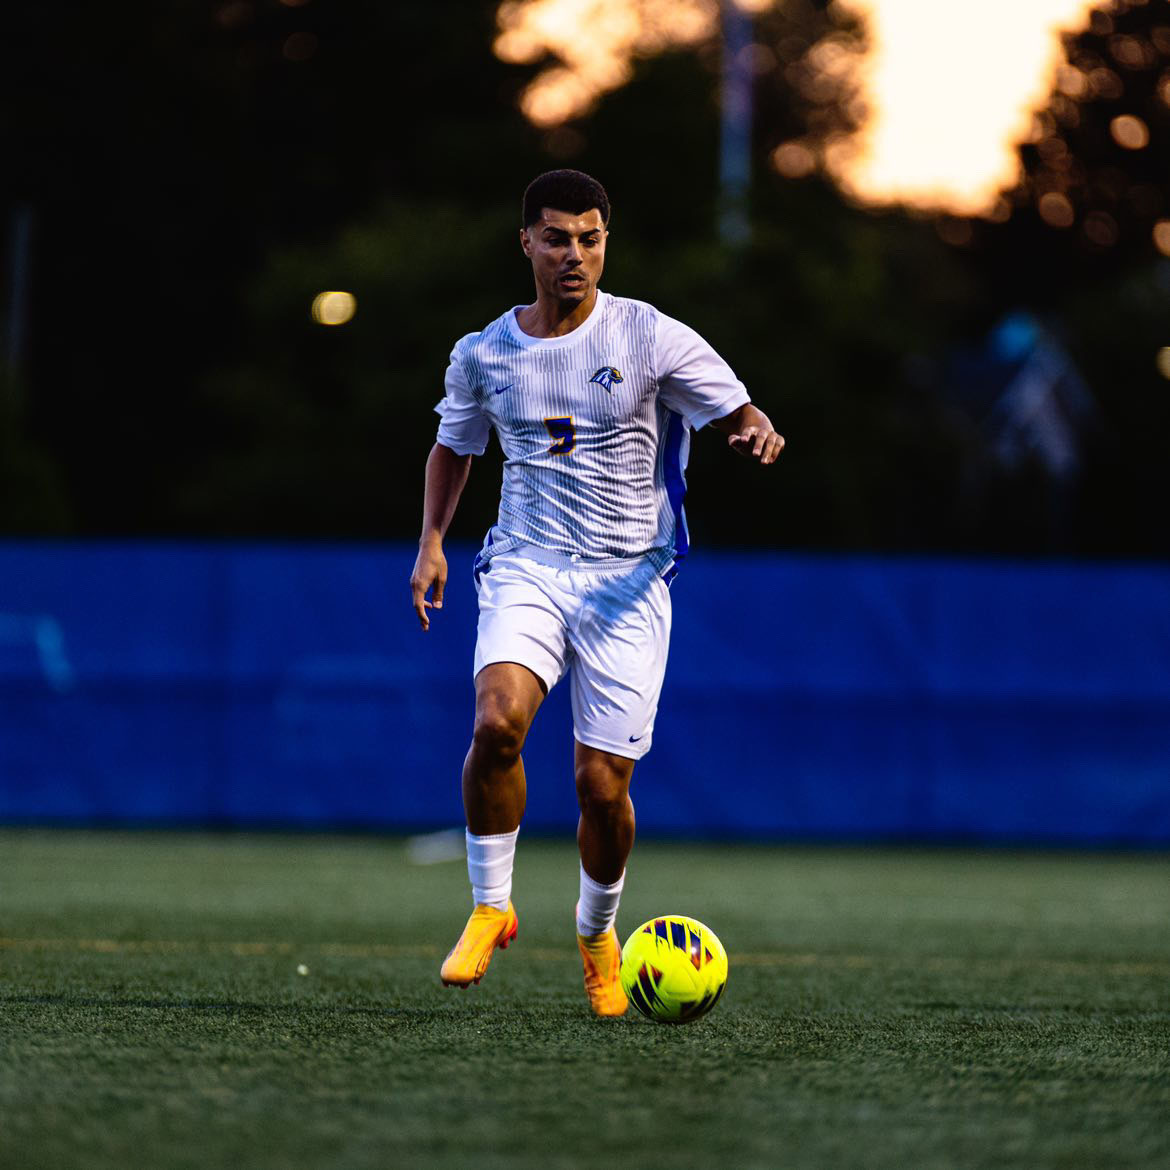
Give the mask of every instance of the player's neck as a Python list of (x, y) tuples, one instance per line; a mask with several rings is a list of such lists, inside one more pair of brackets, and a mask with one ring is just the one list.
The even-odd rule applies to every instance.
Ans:
[(549, 338), (563, 336), (575, 330), (589, 318), (596, 304), (598, 291), (595, 287), (588, 298), (580, 302), (564, 302), (538, 294), (536, 302), (518, 311), (515, 315), (517, 323), (524, 333), (537, 338)]

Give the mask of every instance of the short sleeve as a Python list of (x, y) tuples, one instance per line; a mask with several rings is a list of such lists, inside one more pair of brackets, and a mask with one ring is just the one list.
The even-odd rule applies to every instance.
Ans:
[(460, 354), (460, 342), (452, 352), (445, 377), (445, 396), (434, 408), (441, 417), (436, 441), (459, 455), (482, 455), (486, 449), (490, 433), (490, 423), (476, 399), (465, 374)]
[(682, 415), (688, 426), (696, 430), (750, 402), (746, 388), (719, 354), (693, 329), (663, 314), (658, 314), (655, 352), (656, 372), (659, 380), (661, 400), (671, 409)]

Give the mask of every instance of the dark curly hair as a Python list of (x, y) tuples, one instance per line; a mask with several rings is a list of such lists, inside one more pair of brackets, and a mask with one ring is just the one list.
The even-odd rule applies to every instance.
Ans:
[(542, 208), (547, 208), (579, 215), (596, 207), (599, 211), (604, 224), (608, 224), (610, 217), (610, 203), (604, 188), (597, 180), (582, 172), (571, 169), (558, 169), (541, 174), (530, 183), (524, 193), (522, 213), (523, 227), (528, 228), (539, 220)]

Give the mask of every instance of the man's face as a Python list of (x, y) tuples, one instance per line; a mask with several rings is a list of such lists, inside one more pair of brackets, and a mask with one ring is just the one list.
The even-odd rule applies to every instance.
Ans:
[(524, 251), (531, 261), (538, 290), (546, 296), (563, 304), (580, 304), (592, 297), (603, 271), (607, 232), (599, 210), (593, 209), (577, 215), (543, 207), (539, 221), (521, 231), (521, 242)]

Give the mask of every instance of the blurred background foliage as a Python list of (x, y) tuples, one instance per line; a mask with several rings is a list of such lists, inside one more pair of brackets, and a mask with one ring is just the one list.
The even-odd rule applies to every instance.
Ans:
[[(750, 243), (732, 251), (717, 241), (718, 45), (642, 60), (632, 81), (578, 121), (550, 132), (532, 127), (516, 112), (517, 95), (536, 67), (504, 64), (493, 55), (494, 4), (462, 0), (439, 5), (367, 5), (348, 0), (134, 3), (107, 10), (21, 6), (4, 47), (8, 320), (15, 310), (17, 222), (30, 223), (24, 339), (11, 343), (0, 428), (0, 529), (44, 535), (414, 539), (423, 477), (447, 355), (456, 339), (531, 296), (531, 277), (517, 244), (520, 192), (536, 172), (568, 164), (597, 174), (615, 204), (605, 289), (650, 301), (697, 328), (725, 355), (790, 442), (780, 467), (766, 476), (728, 456), (713, 432), (696, 437), (688, 506), (699, 543), (804, 548), (1164, 557), (1170, 548), (1156, 501), (1170, 490), (1165, 452), (1170, 390), (1153, 357), (1165, 345), (1170, 263), (1150, 242), (1170, 195), (1168, 4), (1153, 0), (1068, 40), (1068, 58), (1086, 83), (1064, 74), (1022, 155), (1025, 178), (993, 223), (855, 207), (822, 178), (783, 179), (766, 162), (773, 147), (801, 133), (829, 133), (854, 118), (849, 93), (802, 81), (800, 56), (832, 27), (823, 5), (805, 0), (757, 18), (756, 135)], [(986, 376), (989, 337), (1007, 314), (1021, 314), (1079, 376), (1088, 399), (1073, 472), (1056, 476), (1039, 456), (999, 457), (990, 425), (997, 374)], [(476, 540), (495, 514), (499, 456), (494, 445), (474, 475), (453, 534)], [(358, 312), (343, 328), (314, 324), (309, 305), (323, 288), (352, 291)], [(1111, 126), (1125, 112), (1142, 118), (1152, 140), (1141, 152), (1119, 147)], [(1065, 199), (1078, 227), (1060, 227), (1061, 204)]]

